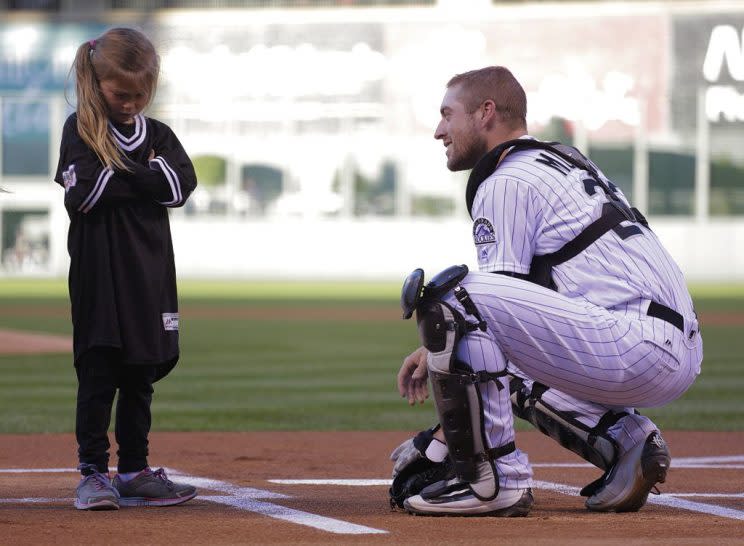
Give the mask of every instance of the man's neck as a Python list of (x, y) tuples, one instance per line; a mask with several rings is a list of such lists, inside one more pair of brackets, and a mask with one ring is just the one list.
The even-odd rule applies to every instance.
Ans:
[(527, 135), (527, 131), (523, 129), (519, 129), (517, 130), (500, 132), (491, 136), (488, 140), (488, 149), (491, 150), (504, 142), (511, 140), (520, 138)]
[[(526, 136), (529, 134), (524, 130), (520, 129), (503, 134), (493, 139), (493, 145), (489, 147), (489, 150), (493, 150), (498, 146), (507, 141), (521, 138)], [(502, 159), (508, 153), (509, 149), (505, 149), (502, 153), (499, 159), (499, 163)]]

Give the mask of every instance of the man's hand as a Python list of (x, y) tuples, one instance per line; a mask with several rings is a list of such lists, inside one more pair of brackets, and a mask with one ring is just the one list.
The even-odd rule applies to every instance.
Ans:
[(397, 379), (398, 390), (401, 396), (407, 398), (410, 405), (414, 405), (416, 402), (423, 403), (429, 396), (427, 381), (428, 376), (427, 359), (428, 352), (425, 347), (421, 347), (405, 358), (398, 374)]

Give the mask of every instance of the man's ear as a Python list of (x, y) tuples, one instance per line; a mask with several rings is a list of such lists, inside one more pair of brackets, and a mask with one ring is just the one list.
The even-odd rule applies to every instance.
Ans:
[(479, 109), (479, 118), (484, 127), (488, 127), (497, 122), (499, 118), (496, 108), (495, 102), (490, 99), (486, 99), (481, 105)]

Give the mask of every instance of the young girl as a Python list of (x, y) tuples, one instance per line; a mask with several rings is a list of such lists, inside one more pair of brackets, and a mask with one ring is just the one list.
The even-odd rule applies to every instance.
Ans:
[[(69, 283), (73, 329), (74, 362), (78, 380), (76, 432), (81, 480), (76, 492), (75, 507), (82, 510), (116, 509), (120, 506), (180, 504), (197, 496), (194, 486), (170, 482), (162, 468), (153, 472), (148, 465), (148, 436), (151, 424), (152, 384), (171, 371), (179, 359), (178, 331), (179, 323), (173, 250), (167, 208), (182, 206), (197, 184), (192, 163), (174, 133), (164, 124), (141, 114), (155, 94), (160, 60), (151, 42), (139, 30), (115, 28), (79, 46), (73, 66), (76, 80), (77, 109), (64, 124), (56, 182), (65, 187), (64, 202), (70, 218), (68, 249), (71, 259)], [(108, 475), (108, 431), (114, 397), (118, 389), (114, 432), (118, 446), (118, 474), (111, 482)]]

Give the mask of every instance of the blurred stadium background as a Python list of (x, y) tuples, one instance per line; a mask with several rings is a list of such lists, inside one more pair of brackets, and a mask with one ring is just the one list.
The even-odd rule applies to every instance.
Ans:
[(432, 138), (444, 85), (452, 74), (489, 64), (509, 65), (529, 93), (529, 127), (535, 136), (572, 142), (591, 156), (648, 217), (691, 281), (744, 280), (744, 3), (737, 1), (536, 2), (473, 0), (27, 0), (0, 0), (0, 186), (13, 192), (0, 197), (0, 276), (65, 276), (68, 262), (65, 244), (67, 220), (60, 189), (52, 182), (62, 125), (75, 100), (67, 74), (77, 45), (116, 24), (140, 27), (152, 37), (162, 57), (162, 81), (150, 114), (173, 126), (197, 166), (200, 184), (187, 207), (171, 214), (180, 278), (307, 279), (400, 279), (417, 265), (433, 271), (455, 263), (475, 263), (463, 197), (466, 175), (448, 173), (441, 144)]
[[(77, 45), (116, 25), (138, 26), (152, 37), (162, 57), (161, 85), (149, 114), (171, 125), (194, 160), (201, 184), (187, 206), (171, 213), (181, 298), (183, 353), (179, 370), (156, 388), (155, 430), (344, 429), (421, 429), (434, 419), (431, 403), (408, 411), (395, 391), (395, 374), (402, 359), (418, 342), (414, 324), (401, 322), (397, 300), (402, 277), (419, 265), (431, 274), (454, 263), (476, 263), (463, 196), (467, 174), (447, 172), (442, 145), (432, 138), (445, 83), (453, 74), (489, 64), (509, 65), (529, 94), (529, 126), (536, 136), (570, 142), (588, 153), (647, 216), (690, 280), (706, 340), (704, 374), (683, 398), (664, 408), (646, 411), (664, 428), (741, 430), (744, 417), (742, 376), (744, 277), (744, 1), (588, 1), (566, 2), (459, 0), (101, 0), (0, 0), (0, 186), (13, 192), (0, 194), (0, 328), (70, 335), (66, 239), (68, 219), (62, 203), (62, 190), (53, 183), (62, 124), (75, 101), (67, 74)], [(0, 355), (0, 432), (70, 432), (73, 423), (75, 382), (69, 353), (43, 355)]]

